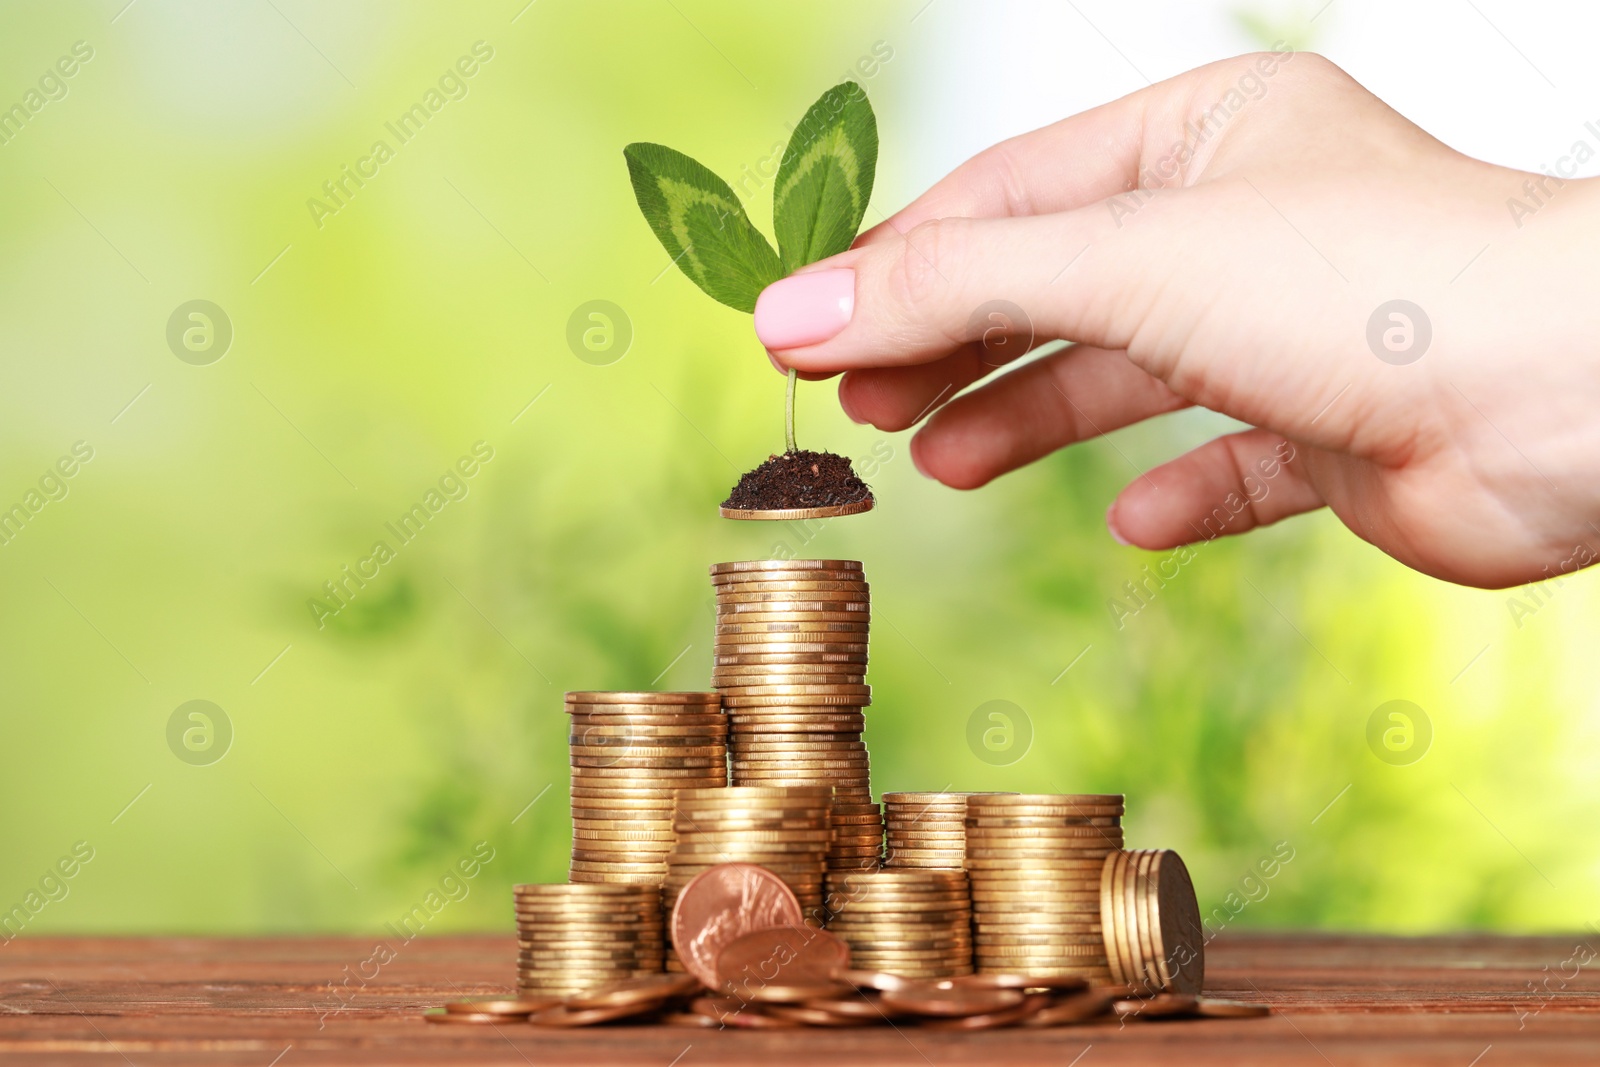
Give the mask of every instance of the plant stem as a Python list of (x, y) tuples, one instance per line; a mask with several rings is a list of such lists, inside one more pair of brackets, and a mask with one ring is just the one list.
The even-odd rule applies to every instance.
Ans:
[(791, 367), (788, 373), (785, 406), (785, 431), (786, 453), (794, 453), (797, 449), (795, 435), (795, 423), (794, 418), (797, 371)]

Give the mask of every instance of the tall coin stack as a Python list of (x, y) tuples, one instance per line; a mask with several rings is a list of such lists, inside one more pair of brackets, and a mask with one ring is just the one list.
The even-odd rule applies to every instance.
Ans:
[(857, 866), (871, 826), (864, 806), (872, 804), (868, 754), (862, 738), (863, 709), (870, 701), (870, 688), (866, 683), (870, 610), (869, 589), (859, 560), (774, 560), (721, 563), (710, 567), (717, 612), (712, 685), (721, 692), (731, 725), (732, 784), (754, 786), (831, 785), (837, 802), (862, 820), (862, 834), (841, 841), (837, 866)]
[(973, 947), (971, 925), (972, 914), (966, 873), (959, 869), (880, 870), (874, 871), (831, 872), (827, 877), (828, 930), (844, 939), (851, 947), (851, 967), (883, 972), (907, 978), (942, 978), (972, 974)]
[(666, 858), (673, 844), (672, 821), (674, 794), (680, 789), (724, 786), (727, 782), (726, 749), (728, 727), (716, 692), (568, 692), (565, 707), (571, 719), (570, 744), (573, 837), (569, 879), (575, 883), (626, 883), (659, 886), (667, 871)]
[[(762, 866), (778, 876), (796, 895), (806, 919), (819, 926), (822, 918), (823, 875), (832, 834), (830, 827), (830, 789), (827, 785), (771, 788), (731, 786), (722, 788), (686, 789), (678, 792), (674, 828), (676, 840), (668, 856), (663, 896), (664, 911), (670, 915), (680, 892), (696, 876), (718, 864), (738, 862)], [(666, 962), (667, 970), (682, 971), (683, 966), (669, 946)]]
[(651, 885), (603, 884), (531, 884), (514, 886), (515, 917), (518, 933), (518, 993), (531, 996), (564, 996), (613, 982), (662, 972), (665, 936), (659, 889)]
[(884, 865), (890, 868), (963, 868), (965, 864), (967, 798), (976, 795), (993, 795), (962, 792), (893, 792), (882, 795), (888, 839)]
[(1122, 795), (978, 794), (967, 798), (966, 863), (973, 903), (975, 963), (980, 973), (1018, 972), (1042, 975), (1072, 975), (1104, 984), (1112, 980), (1101, 921), (1102, 875), (1107, 855), (1122, 849)]

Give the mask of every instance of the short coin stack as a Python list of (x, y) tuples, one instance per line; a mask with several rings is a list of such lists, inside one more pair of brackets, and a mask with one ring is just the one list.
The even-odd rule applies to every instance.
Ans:
[(967, 798), (976, 794), (964, 792), (895, 792), (883, 794), (884, 815), (888, 836), (885, 866), (892, 868), (964, 868), (965, 860)]
[(756, 786), (830, 784), (840, 804), (872, 804), (868, 754), (861, 736), (871, 688), (865, 684), (870, 613), (869, 590), (859, 560), (771, 560), (721, 563), (711, 566), (717, 612), (712, 685), (721, 692), (731, 725), (732, 784)]
[(972, 974), (972, 915), (967, 876), (962, 870), (885, 870), (830, 873), (827, 878), (828, 930), (845, 940), (851, 947), (851, 964), (855, 969), (888, 973), (905, 978), (943, 978)]
[(529, 996), (563, 996), (623, 979), (662, 972), (665, 936), (659, 889), (652, 885), (602, 884), (527, 884), (514, 887), (515, 916), (518, 933), (518, 993)]
[(832, 808), (832, 827), (835, 835), (827, 859), (829, 870), (869, 870), (878, 868), (881, 864), (883, 849), (883, 817), (879, 804), (835, 799)]
[(569, 877), (572, 882), (660, 885), (666, 873), (666, 856), (673, 843), (672, 824), (673, 798), (677, 789), (725, 786), (727, 724), (716, 692), (568, 692), (565, 706), (571, 720), (570, 743), (573, 838)]
[(1106, 858), (1102, 869), (1100, 914), (1111, 975), (1116, 982), (1134, 987), (1141, 995), (1168, 992), (1197, 995), (1202, 987), (1206, 938), (1192, 881), (1180, 856), (1169, 850), (1114, 851)]
[(967, 799), (966, 862), (973, 902), (975, 960), (979, 973), (1022, 973), (1075, 976), (1104, 984), (1112, 980), (1101, 922), (1102, 874), (1107, 855), (1123, 848), (1121, 820), (1125, 801), (1121, 795), (977, 794)]
[[(830, 787), (814, 785), (790, 787), (739, 787), (688, 789), (679, 792), (673, 826), (676, 840), (668, 856), (663, 905), (669, 915), (681, 890), (699, 874), (722, 863), (758, 864), (779, 877), (796, 896), (805, 920), (821, 925), (823, 880), (830, 840)], [(668, 948), (667, 970), (682, 970), (682, 964)]]

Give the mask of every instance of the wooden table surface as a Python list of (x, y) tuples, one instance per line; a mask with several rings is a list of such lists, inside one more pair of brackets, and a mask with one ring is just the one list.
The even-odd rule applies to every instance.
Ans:
[(1412, 939), (1318, 934), (1238, 935), (1228, 931), (1208, 949), (1207, 993), (1271, 1002), (1270, 1018), (1148, 1021), (954, 1035), (900, 1028), (724, 1032), (636, 1026), (553, 1032), (516, 1024), (480, 1028), (425, 1025), (418, 1012), (449, 999), (510, 991), (515, 949), (510, 936), (418, 938), (375, 964), (373, 938), (197, 939), (18, 938), (0, 947), (0, 1061), (34, 1064), (235, 1064), (253, 1067), (305, 1067), (316, 1064), (642, 1064), (659, 1067), (736, 1063), (853, 1065), (1044, 1064), (1060, 1067), (1131, 1063), (1198, 1064), (1443, 1064), (1452, 1067), (1501, 1067), (1509, 1064), (1600, 1063), (1600, 934), (1542, 937), (1453, 936)]

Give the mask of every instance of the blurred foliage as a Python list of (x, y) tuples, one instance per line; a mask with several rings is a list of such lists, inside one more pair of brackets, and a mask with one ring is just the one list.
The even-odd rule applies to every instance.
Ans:
[[(884, 141), (876, 208), (891, 212), (938, 176), (907, 173), (920, 89), (937, 26), (910, 5), (569, 4), (466, 5), (57, 5), (9, 9), (0, 38), (3, 92), (16, 98), (78, 40), (95, 54), (0, 152), (4, 369), (0, 506), (19, 500), (77, 440), (96, 454), (0, 552), (7, 752), (0, 902), (18, 899), (79, 839), (96, 857), (33, 923), (43, 932), (371, 929), (399, 917), (481, 840), (495, 855), (435, 928), (506, 927), (510, 884), (565, 876), (565, 688), (704, 687), (712, 624), (708, 563), (780, 553), (864, 559), (875, 593), (870, 743), (877, 787), (1126, 791), (1131, 844), (1181, 849), (1209, 912), (1243, 884), (1255, 899), (1229, 923), (1421, 929), (1573, 927), (1591, 918), (1594, 610), (1587, 575), (1555, 588), (1519, 626), (1502, 594), (1457, 590), (1406, 572), (1319, 514), (1247, 538), (1207, 544), (1119, 628), (1108, 602), (1165, 557), (1116, 546), (1101, 516), (1122, 483), (1226, 426), (1195, 411), (1060, 454), (971, 495), (928, 484), (911, 467), (905, 435), (882, 435), (843, 419), (825, 383), (801, 387), (801, 443), (879, 459), (877, 512), (816, 527), (722, 522), (714, 507), (738, 474), (781, 444), (781, 387), (739, 314), (700, 298), (636, 218), (620, 147), (641, 137), (681, 146), (740, 187), (818, 91), (854, 70), (872, 94)], [(322, 629), (306, 607), (481, 440), (495, 453)], [(481, 40), (494, 55), (319, 228), (306, 205)], [(1416, 701), (1433, 719), (1433, 749), (1410, 767), (1383, 763), (1366, 747), (1367, 716), (1396, 696)], [(216, 301), (234, 323), (231, 351), (209, 367), (179, 361), (164, 338), (171, 310), (195, 297)], [(165, 741), (172, 709), (195, 697), (216, 701), (233, 722), (232, 750), (209, 767), (180, 762)], [(1015, 701), (1031, 719), (1032, 746), (1009, 766), (987, 764), (966, 747), (967, 716), (990, 699)], [(624, 359), (596, 367), (567, 349), (567, 317), (594, 298), (626, 308), (635, 336)], [(1244, 880), (1282, 841), (1295, 856), (1261, 891)], [(770, 192), (756, 177), (744, 195), (760, 227)], [(879, 41), (894, 53), (870, 78), (856, 66)]]

